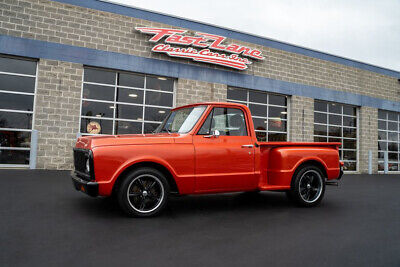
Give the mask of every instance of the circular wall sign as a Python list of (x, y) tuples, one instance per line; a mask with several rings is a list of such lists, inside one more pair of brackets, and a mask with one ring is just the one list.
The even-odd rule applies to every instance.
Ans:
[(87, 133), (93, 134), (97, 134), (100, 133), (101, 129), (101, 127), (99, 123), (95, 121), (90, 122), (87, 126)]

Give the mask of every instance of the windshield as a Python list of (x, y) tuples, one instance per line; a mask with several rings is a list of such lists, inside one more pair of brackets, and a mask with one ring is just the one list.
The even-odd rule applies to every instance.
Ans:
[(186, 133), (190, 131), (194, 126), (197, 122), (203, 113), (207, 106), (195, 106), (197, 107), (184, 108), (173, 111), (168, 116), (163, 122), (155, 131), (155, 133), (165, 132), (172, 133)]

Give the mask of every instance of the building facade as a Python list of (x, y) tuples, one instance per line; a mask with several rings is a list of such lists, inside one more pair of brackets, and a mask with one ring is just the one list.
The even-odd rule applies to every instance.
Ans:
[(79, 1), (75, 0), (0, 0), (0, 167), (31, 167), (43, 169), (72, 169), (72, 148), (78, 135), (145, 133), (153, 132), (171, 108), (195, 102), (210, 101), (230, 101), (248, 105), (252, 113), (258, 139), (265, 141), (293, 141), (342, 142), (340, 154), (348, 172), (367, 173), (370, 160), (373, 173), (384, 170), (384, 158), (387, 154), (389, 172), (398, 172), (400, 167), (400, 72), (395, 71), (236, 31), (158, 13), (96, 0)]

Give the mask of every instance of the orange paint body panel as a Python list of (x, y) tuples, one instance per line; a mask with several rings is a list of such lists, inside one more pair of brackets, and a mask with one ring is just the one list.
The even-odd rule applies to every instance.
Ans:
[[(341, 143), (302, 143), (280, 142), (257, 142), (251, 117), (250, 110), (244, 105), (229, 103), (202, 103), (178, 108), (206, 106), (205, 110), (193, 128), (186, 134), (172, 133), (165, 133), (138, 135), (100, 136), (79, 137), (75, 148), (93, 151), (94, 180), (98, 185), (98, 195), (109, 196), (112, 192), (114, 185), (124, 171), (141, 164), (155, 164), (167, 170), (175, 182), (179, 194), (199, 194), (225, 192), (264, 190), (286, 190), (290, 189), (292, 177), (298, 167), (303, 163), (312, 162), (321, 165), (327, 180), (336, 179), (340, 176), (341, 166), (339, 159), (338, 148)], [(243, 112), (246, 124), (247, 136), (219, 136), (214, 139), (197, 133), (213, 109), (218, 107), (238, 109)]]

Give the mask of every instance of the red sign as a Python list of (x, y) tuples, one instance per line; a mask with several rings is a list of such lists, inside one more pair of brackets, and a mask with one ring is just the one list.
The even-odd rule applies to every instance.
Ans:
[[(259, 60), (264, 59), (260, 50), (252, 49), (248, 47), (232, 43), (227, 45), (222, 44), (226, 38), (222, 36), (198, 32), (196, 32), (194, 36), (182, 35), (188, 31), (177, 29), (154, 28), (144, 27), (136, 27), (135, 29), (143, 33), (155, 35), (148, 41), (156, 43), (165, 37), (165, 43), (155, 45), (152, 49), (153, 52), (164, 53), (172, 57), (186, 58), (190, 58), (195, 61), (220, 65), (240, 70), (245, 70), (252, 62), (247, 57)], [(174, 45), (188, 46), (184, 47), (173, 46)], [(211, 51), (213, 50), (217, 50), (219, 52)]]

